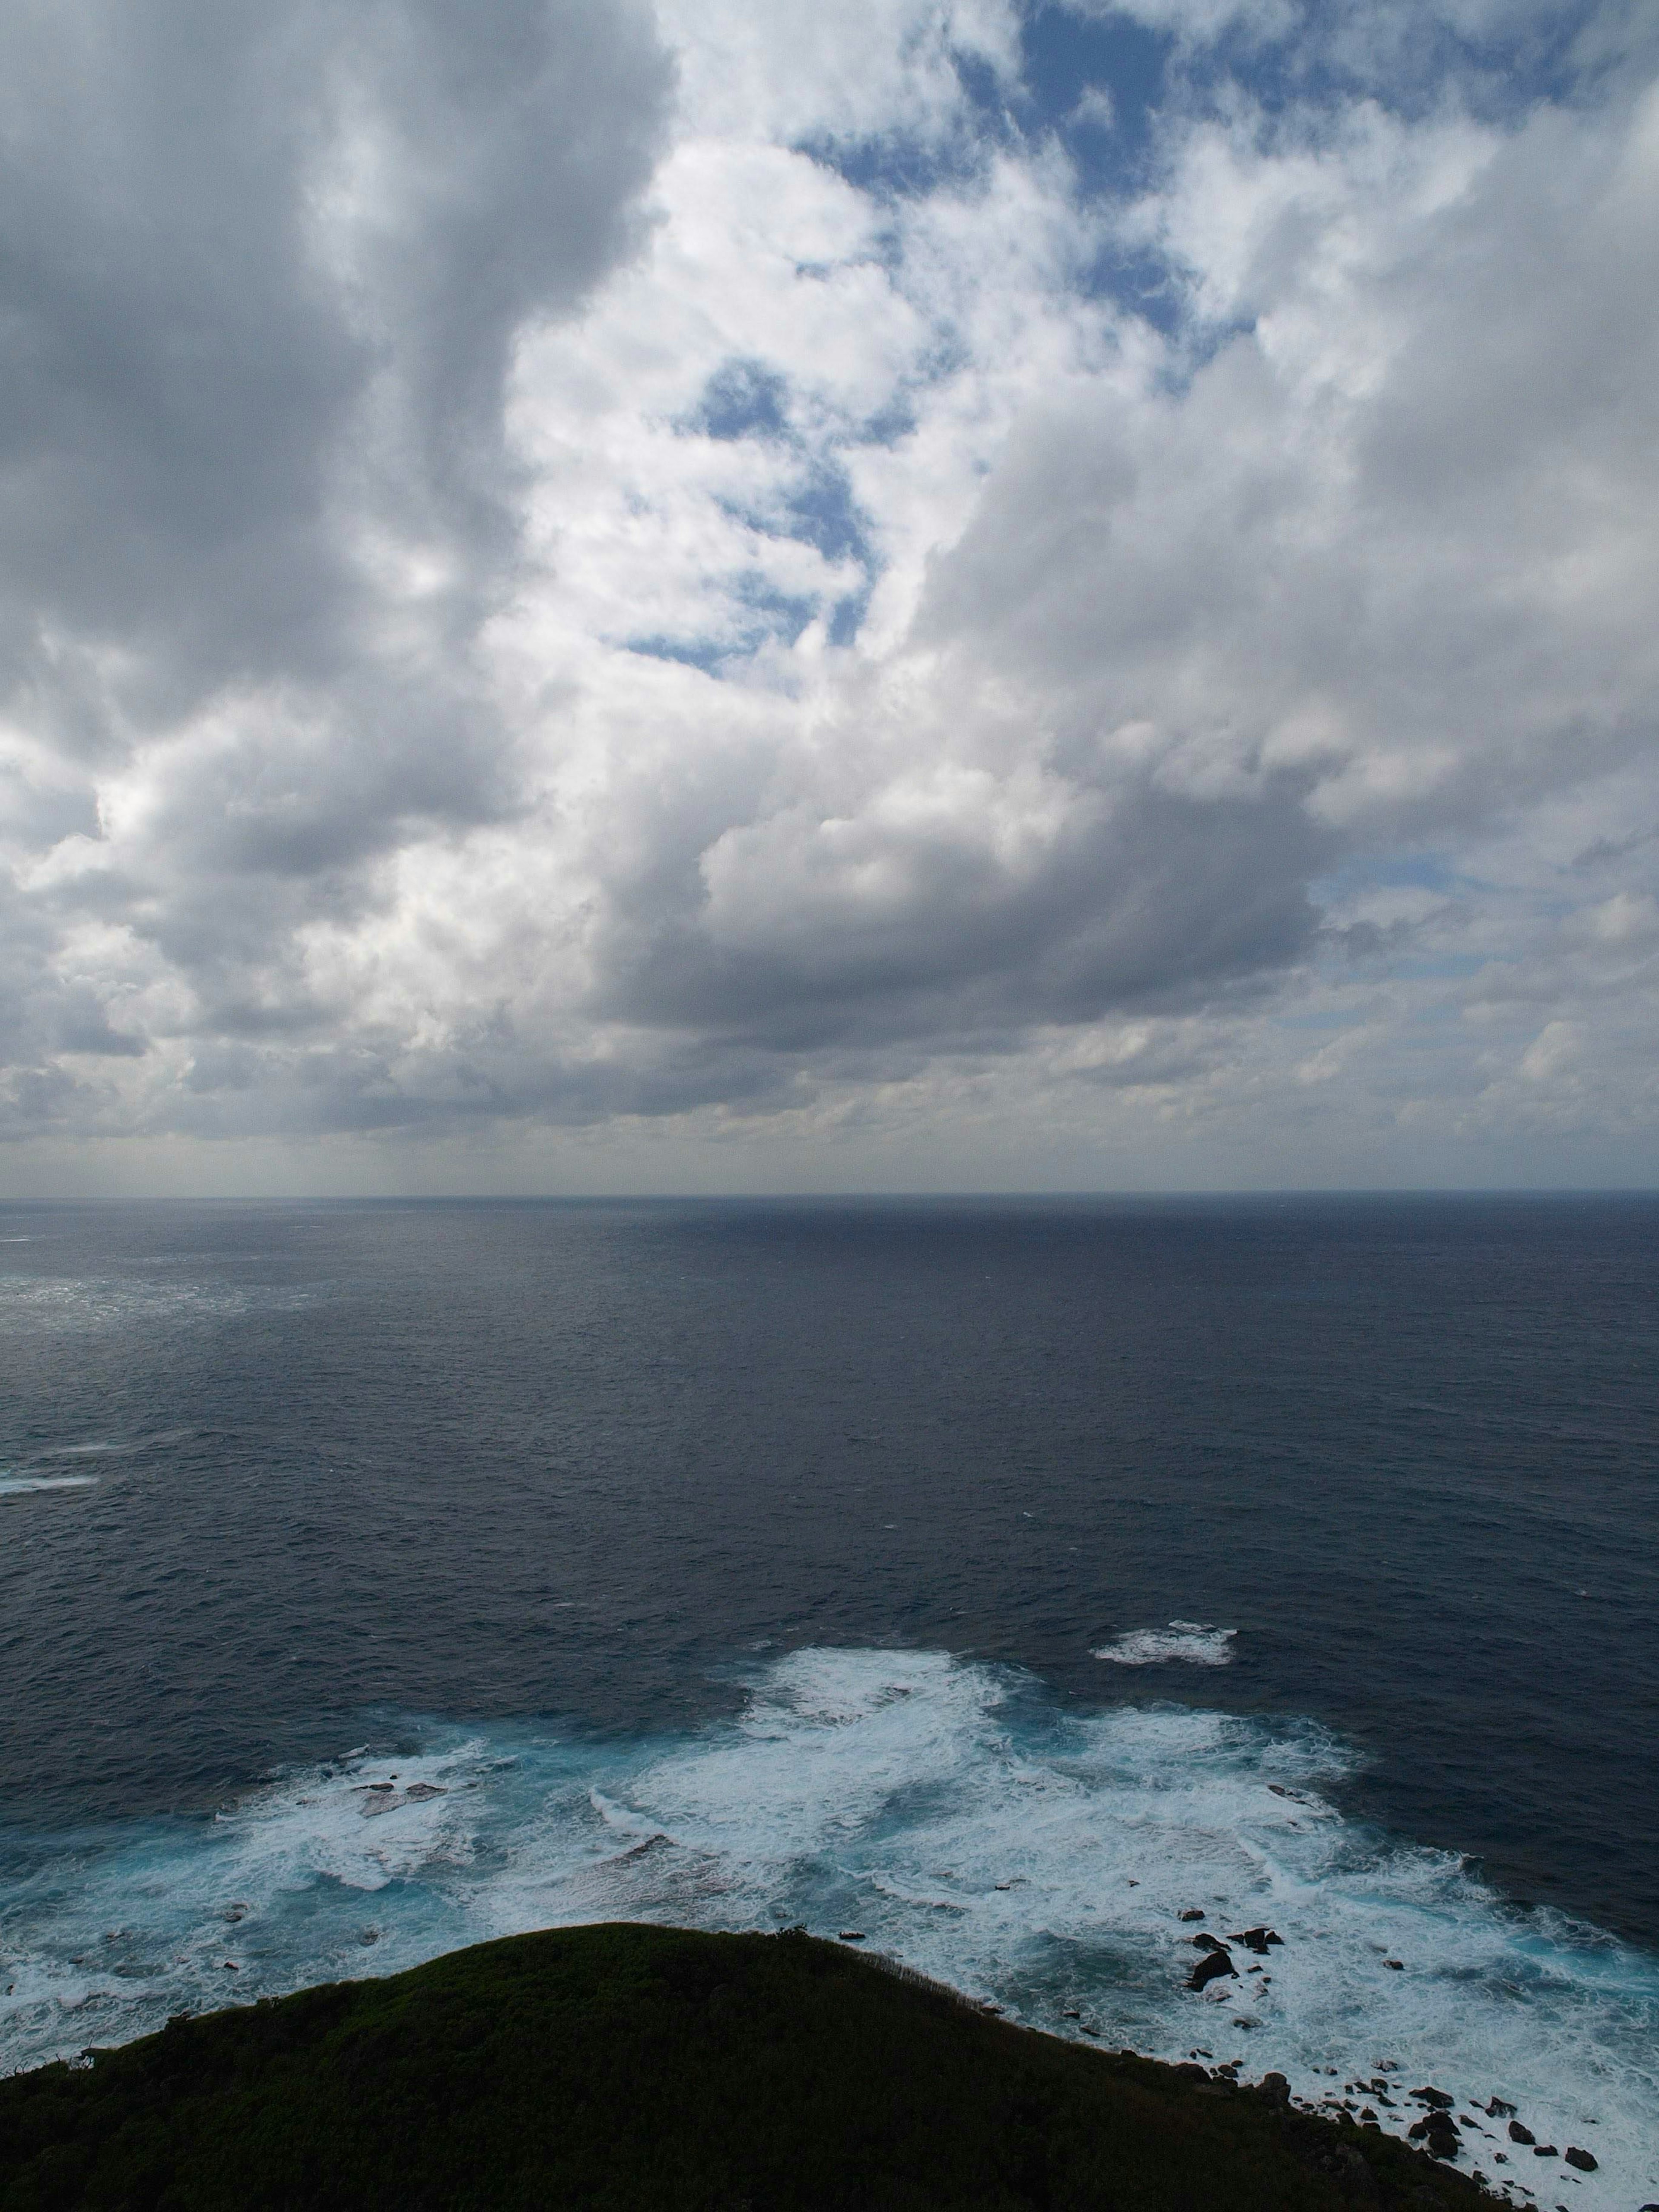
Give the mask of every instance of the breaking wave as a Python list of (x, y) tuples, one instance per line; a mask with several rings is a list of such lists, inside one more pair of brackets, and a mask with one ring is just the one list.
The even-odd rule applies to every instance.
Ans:
[[(1173, 1706), (1062, 1712), (1029, 1677), (932, 1653), (802, 1650), (766, 1666), (738, 1718), (678, 1735), (581, 1741), (526, 1726), (473, 1732), (410, 1723), (418, 1750), (378, 1758), (361, 1750), (265, 1786), (211, 1820), (135, 1823), (52, 1845), (12, 1836), (0, 1898), (0, 2047), (13, 2067), (148, 2032), (171, 2014), (343, 1977), (394, 1972), (459, 1945), (537, 1928), (624, 1917), (707, 1928), (843, 1930), (1033, 2025), (1175, 2058), (1195, 2050), (1286, 2074), (1302, 2097), (1336, 2096), (1355, 2075), (1516, 2102), (1542, 2142), (1588, 2144), (1600, 2161), (1574, 2205), (1639, 2203), (1659, 2179), (1659, 1962), (1599, 1931), (1505, 1903), (1454, 1856), (1394, 1841), (1342, 1817), (1327, 1792), (1352, 1757), (1328, 1732)], [(1283, 1939), (1261, 1959), (1237, 1948), (1237, 1977), (1189, 1990), (1194, 1912), (1218, 1936), (1265, 1923)], [(1470, 2146), (1493, 2182), (1516, 2181), (1497, 2133)], [(1413, 2112), (1390, 2106), (1383, 2123), (1402, 2129)]]
[(1171, 1620), (1165, 1630), (1141, 1630), (1124, 1632), (1109, 1644), (1092, 1651), (1092, 1657), (1133, 1668), (1172, 1662), (1216, 1668), (1231, 1663), (1234, 1655), (1232, 1648), (1237, 1632), (1195, 1622)]

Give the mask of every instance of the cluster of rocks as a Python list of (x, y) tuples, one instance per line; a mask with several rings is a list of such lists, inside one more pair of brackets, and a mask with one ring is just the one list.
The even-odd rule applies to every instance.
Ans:
[(406, 1804), (422, 1802), (449, 1793), (444, 1787), (422, 1782), (408, 1785), (400, 1795), (396, 1787), (398, 1778), (394, 1776), (390, 1781), (356, 1785), (351, 1794), (358, 1795), (363, 1801), (359, 1809), (364, 1817), (371, 1817), (398, 1808)]
[[(1190, 1938), (1193, 1946), (1202, 1954), (1190, 1973), (1187, 1986), (1193, 1990), (1201, 1990), (1216, 1978), (1237, 1976), (1229, 1944), (1240, 1944), (1263, 1959), (1272, 1947), (1282, 1947), (1283, 1939), (1274, 1930), (1263, 1925), (1237, 1932), (1224, 1941), (1205, 1932)], [(1202, 1910), (1192, 1909), (1182, 1912), (1180, 1919), (1188, 1923), (1205, 1918)]]
[[(1485, 2107), (1473, 2104), (1468, 2115), (1455, 2115), (1455, 2099), (1430, 2083), (1408, 2093), (1409, 2100), (1426, 2109), (1409, 2128), (1407, 2136), (1434, 2156), (1448, 2162), (1458, 2160), (1466, 2147), (1465, 2131), (1491, 2135), (1474, 2115), (1508, 2121), (1508, 2140), (1539, 2159), (1560, 2159), (1582, 2173), (1596, 2172), (1599, 2164), (1594, 2154), (1579, 2146), (1541, 2143), (1517, 2117), (1514, 2106), (1494, 2095)], [(1230, 1945), (1242, 1945), (1261, 1958), (1283, 1941), (1273, 1929), (1261, 1925), (1236, 1932), (1224, 1940), (1204, 1931), (1188, 1939), (1200, 1955), (1188, 1978), (1187, 1987), (1197, 1992), (1219, 1978), (1238, 1977)], [(1398, 2110), (1385, 2075), (1345, 2085), (1349, 2096), (1364, 2094), (1391, 2112)], [(1358, 2110), (1346, 2100), (1328, 2100), (1364, 2124), (1382, 2125), (1379, 2112), (1369, 2103)], [(1290, 2086), (1282, 2075), (1268, 2074), (1260, 2085), (1269, 2095), (1290, 2100)], [(1184, 1923), (1203, 1921), (1204, 1911), (1193, 1907), (1179, 1916)], [(1189, 2063), (1178, 2071), (1215, 2080), (1203, 2067)], [(1498, 2150), (1492, 2154), (1495, 2164), (1509, 2164), (1510, 2154)], [(1227, 2079), (1228, 2069), (1217, 2069), (1220, 2079)]]
[[(1507, 2122), (1507, 2137), (1510, 2144), (1530, 2150), (1536, 2159), (1563, 2158), (1567, 2165), (1583, 2172), (1596, 2172), (1599, 2162), (1591, 2152), (1572, 2144), (1563, 2152), (1553, 2143), (1540, 2143), (1533, 2132), (1518, 2118), (1515, 2105), (1494, 2095), (1485, 2106), (1472, 2102), (1464, 2115), (1454, 2114), (1455, 2098), (1431, 2084), (1408, 2093), (1411, 2100), (1428, 2109), (1407, 2130), (1408, 2138), (1420, 2142), (1431, 2155), (1453, 2162), (1466, 2147), (1465, 2134), (1473, 2133), (1497, 2141), (1492, 2131), (1481, 2125), (1480, 2117)], [(1509, 2164), (1510, 2154), (1503, 2150), (1492, 2153), (1495, 2164)]]
[[(1474, 2114), (1507, 2120), (1509, 2142), (1528, 2149), (1538, 2159), (1562, 2158), (1567, 2165), (1583, 2173), (1596, 2172), (1599, 2163), (1591, 2152), (1573, 2144), (1560, 2151), (1554, 2144), (1541, 2143), (1517, 2117), (1515, 2106), (1494, 2095), (1486, 2107), (1472, 2104), (1468, 2115), (1455, 2116), (1455, 2099), (1431, 2084), (1408, 2093), (1409, 2100), (1427, 2109), (1407, 2130), (1407, 2136), (1441, 2160), (1455, 2161), (1465, 2148), (1464, 2130), (1490, 2136)], [(1203, 1931), (1188, 1939), (1200, 1954), (1186, 1985), (1196, 1992), (1220, 1978), (1238, 1976), (1229, 1945), (1241, 1944), (1261, 1958), (1283, 1940), (1273, 1929), (1260, 1925), (1235, 1933), (1224, 1940)], [(1345, 2085), (1348, 2094), (1368, 2094), (1390, 2111), (1397, 2110), (1385, 2075)], [(1364, 2124), (1382, 2124), (1377, 2112), (1369, 2104), (1358, 2111), (1344, 2100), (1328, 2100)], [(1260, 2086), (1271, 2095), (1290, 2099), (1289, 2085), (1282, 2075), (1268, 2074)], [(1193, 1907), (1179, 1915), (1183, 1923), (1203, 1921), (1205, 1911)], [(1206, 2075), (1205, 2068), (1190, 2063), (1176, 2069), (1183, 2074)], [(1495, 2164), (1509, 2164), (1508, 2152), (1493, 2152)]]

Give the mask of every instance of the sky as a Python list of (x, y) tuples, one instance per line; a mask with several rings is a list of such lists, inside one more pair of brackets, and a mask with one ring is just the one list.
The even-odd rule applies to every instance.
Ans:
[(1647, 1186), (1659, 1178), (1659, 21), (1647, 0), (16, 0), (0, 103), (0, 1196)]

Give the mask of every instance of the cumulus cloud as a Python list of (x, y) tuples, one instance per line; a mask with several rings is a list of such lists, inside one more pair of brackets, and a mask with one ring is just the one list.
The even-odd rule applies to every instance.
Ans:
[(79, 4), (27, 11), (5, 99), (8, 395), (0, 418), (4, 1109), (19, 1136), (424, 1135), (550, 1127), (747, 1146), (772, 1177), (837, 1144), (856, 1179), (886, 1142), (966, 1180), (1097, 1179), (1133, 1157), (1185, 1179), (1467, 1176), (1643, 1157), (1654, 1134), (1656, 544), (1658, 95), (1636, 16), (1589, 8), (1546, 39), (1535, 9), (1402, 3), (1358, 49), (1336, 15), (1303, 5), (1139, 4), (1109, 15), (934, 1), (778, 11), (401, 0), (364, 9)]

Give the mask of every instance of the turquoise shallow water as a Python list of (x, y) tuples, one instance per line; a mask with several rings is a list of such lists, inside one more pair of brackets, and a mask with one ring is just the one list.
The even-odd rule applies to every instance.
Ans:
[[(742, 1713), (676, 1735), (580, 1741), (526, 1725), (468, 1731), (406, 1718), (400, 1748), (295, 1771), (209, 1820), (137, 1821), (59, 1841), (8, 1885), (3, 2029), (13, 2063), (36, 2061), (158, 2027), (170, 2014), (288, 1990), (314, 1979), (393, 1972), (458, 1945), (537, 1927), (620, 1917), (739, 1929), (797, 1923), (852, 1937), (1046, 2028), (1180, 2058), (1193, 2051), (1285, 2072), (1303, 2097), (1340, 2097), (1357, 2080), (1389, 2085), (1350, 2099), (1401, 2130), (1419, 2115), (1403, 2093), (1428, 2080), (1474, 2111), (1498, 2096), (1516, 2105), (1540, 2142), (1589, 2146), (1601, 2165), (1588, 2185), (1559, 2170), (1583, 2204), (1640, 2203), (1659, 2173), (1659, 1960), (1548, 1911), (1517, 1911), (1450, 1855), (1402, 1844), (1342, 1816), (1326, 1793), (1351, 1757), (1328, 1734), (1170, 1703), (1079, 1715), (1024, 1676), (933, 1653), (836, 1650), (755, 1660)], [(1267, 1924), (1283, 1939), (1259, 1961), (1237, 1944), (1237, 1977), (1189, 1991), (1194, 1909), (1218, 1936)], [(1482, 2112), (1468, 2162), (1536, 2187), (1532, 2164)]]

